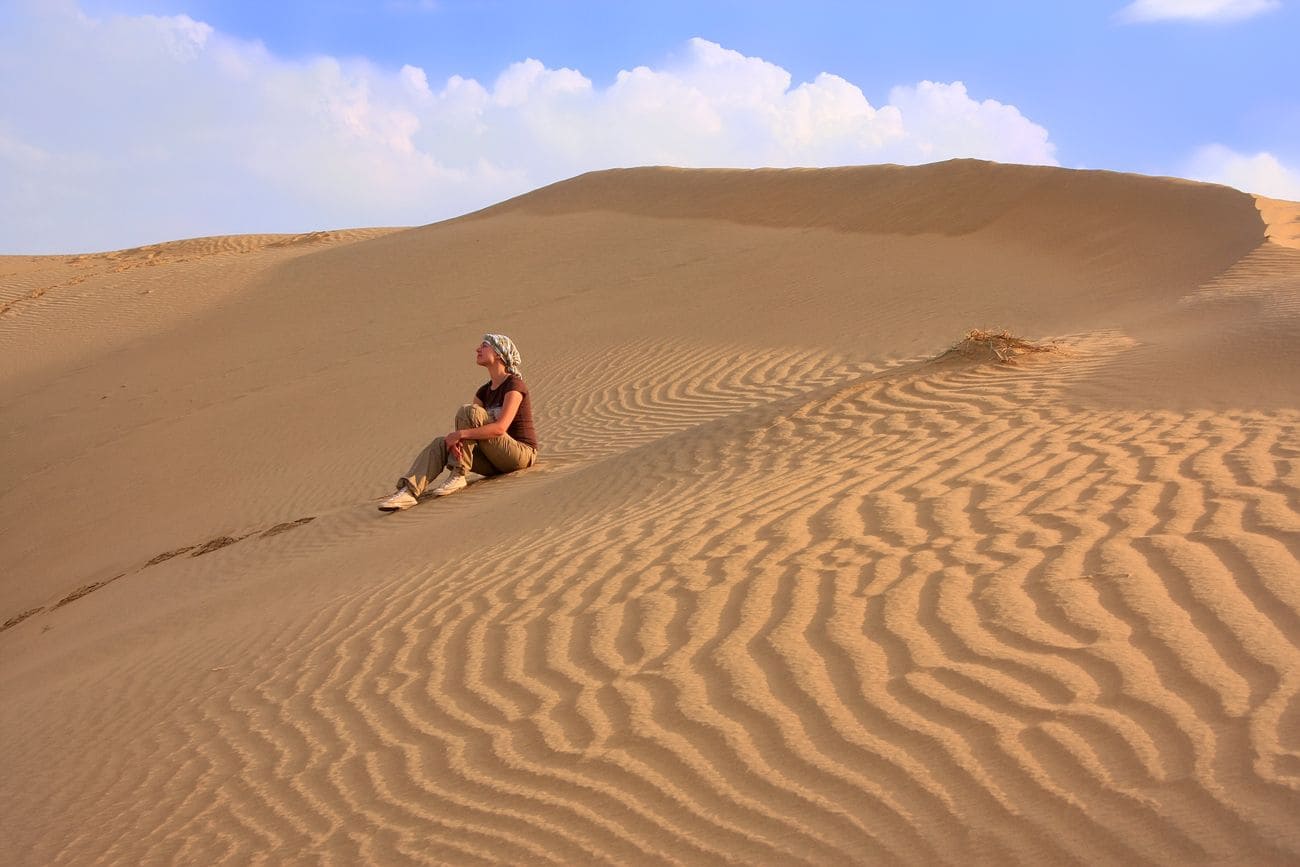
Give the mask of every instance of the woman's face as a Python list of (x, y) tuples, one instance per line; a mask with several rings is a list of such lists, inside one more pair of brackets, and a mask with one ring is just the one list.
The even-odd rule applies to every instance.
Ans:
[(486, 366), (490, 364), (495, 355), (495, 351), (487, 341), (483, 341), (476, 349), (476, 363), (480, 366)]

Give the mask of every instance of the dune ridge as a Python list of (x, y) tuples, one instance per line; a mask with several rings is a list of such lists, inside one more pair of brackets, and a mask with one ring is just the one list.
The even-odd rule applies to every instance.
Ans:
[(1255, 196), (1256, 204), (1263, 220), (1265, 221), (1269, 240), (1278, 245), (1293, 248), (1300, 247), (1300, 204), (1296, 203), (1259, 196)]
[[(592, 173), (540, 189), (471, 215), (470, 220), (512, 213), (553, 216), (595, 210), (671, 219), (708, 219), (779, 228), (816, 228), (858, 233), (961, 236), (978, 233), (1031, 246), (1050, 244), (1055, 252), (1115, 257), (1127, 271), (1149, 272), (1165, 280), (1203, 277), (1194, 267), (1222, 270), (1262, 240), (1264, 225), (1257, 198), (1227, 187), (1103, 171), (1061, 171), (1050, 167), (1010, 166), (975, 160), (960, 159), (916, 167), (886, 165), (815, 169), (616, 169)], [(1268, 215), (1281, 223), (1285, 206), (1269, 206)], [(1185, 243), (1195, 237), (1202, 241), (1199, 249)], [(1135, 260), (1133, 254), (1141, 248), (1145, 260)]]
[[(341, 863), (1291, 863), (1300, 843), (1300, 409), (1293, 381), (1260, 375), (1295, 363), (1300, 266), (1242, 193), (1170, 181), (961, 162), (936, 167), (754, 173), (643, 170), (585, 176), (458, 221), (341, 242), (286, 259), (278, 248), (253, 251), (212, 304), (97, 357), (7, 369), (1, 400), (10, 446), (1, 505), (3, 562), (0, 617), (38, 610), (0, 633), (3, 743), (12, 772), (0, 792), (4, 844), (20, 863), (301, 860)], [(475, 382), (467, 353), (489, 323), (517, 337), (538, 405), (544, 458), (536, 468), (394, 516), (374, 512), (375, 499)], [(917, 198), (944, 232), (832, 227), (881, 176), (884, 197)], [(967, 330), (1005, 328), (1052, 351), (1001, 355), (958, 344)], [(30, 509), (35, 486), (76, 485), (93, 466), (96, 484), (60, 513)], [(1205, 349), (1213, 325), (1260, 350), (1226, 364)], [(1056, 225), (1011, 242), (1005, 228), (1028, 214)], [(99, 399), (103, 376), (125, 378), (137, 401)], [(83, 422), (52, 445), (41, 432), (70, 412)], [(991, 187), (1004, 193), (997, 216), (971, 221)], [(121, 571), (124, 575), (54, 609), (68, 593)], [(1095, 221), (1119, 207), (1114, 236)], [(1091, 203), (1075, 224), (1072, 196)]]

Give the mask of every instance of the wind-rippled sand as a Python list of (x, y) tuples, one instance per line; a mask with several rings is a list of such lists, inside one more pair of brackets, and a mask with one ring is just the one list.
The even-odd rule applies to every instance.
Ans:
[[(775, 171), (622, 170), (582, 176), (455, 221), (414, 229), (200, 239), (102, 255), (0, 258), (0, 751), (0, 843), (8, 863), (866, 864), (1295, 863), (1300, 845), (1300, 206), (1176, 180), (959, 161), (928, 166)], [(392, 516), (374, 510), (411, 458), (482, 382), (472, 351), (487, 330), (509, 333), (522, 348), (544, 450), (537, 467)], [(1048, 351), (1012, 352), (992, 337), (959, 343), (970, 329), (1006, 329)]]

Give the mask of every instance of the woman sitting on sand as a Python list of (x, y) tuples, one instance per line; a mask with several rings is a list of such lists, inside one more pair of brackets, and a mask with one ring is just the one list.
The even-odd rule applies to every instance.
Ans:
[(537, 458), (537, 443), (528, 388), (520, 376), (521, 356), (509, 337), (499, 334), (486, 334), (476, 351), (476, 363), (488, 370), (491, 379), (477, 390), (473, 403), (464, 405), (456, 414), (454, 431), (434, 439), (416, 458), (407, 474), (397, 484), (397, 491), (378, 505), (383, 512), (410, 508), (445, 468), (450, 470), (449, 478), (432, 491), (435, 496), (445, 496), (466, 488), (468, 472), (489, 476), (513, 472), (533, 465)]

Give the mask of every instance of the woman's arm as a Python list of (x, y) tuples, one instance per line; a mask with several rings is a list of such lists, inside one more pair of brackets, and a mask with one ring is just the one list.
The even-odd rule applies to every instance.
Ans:
[[(454, 446), (455, 442), (463, 439), (476, 440), (492, 439), (506, 433), (516, 414), (522, 402), (523, 396), (520, 392), (510, 391), (505, 394), (499, 417), (494, 421), (482, 426), (458, 431), (446, 438), (449, 446)], [(476, 403), (482, 406), (476, 398)]]

